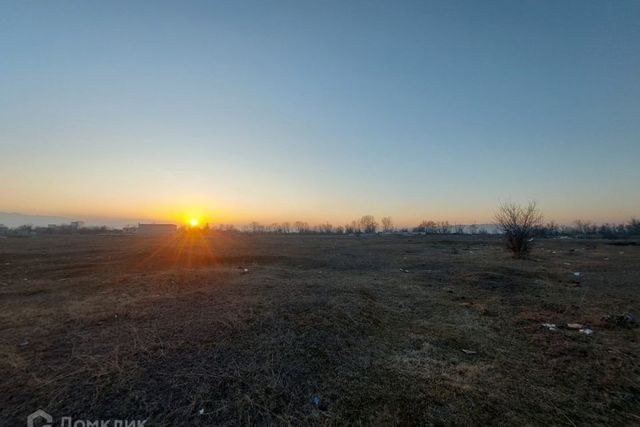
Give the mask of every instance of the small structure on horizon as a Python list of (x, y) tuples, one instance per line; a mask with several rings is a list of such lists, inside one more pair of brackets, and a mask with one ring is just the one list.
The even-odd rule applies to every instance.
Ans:
[(141, 235), (161, 235), (174, 234), (177, 230), (177, 226), (174, 224), (145, 224), (139, 223), (137, 233)]
[(71, 221), (70, 224), (71, 229), (76, 231), (81, 228), (84, 227), (84, 221)]

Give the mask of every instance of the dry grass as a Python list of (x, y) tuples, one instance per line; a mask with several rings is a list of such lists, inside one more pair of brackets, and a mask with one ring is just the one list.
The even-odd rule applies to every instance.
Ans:
[[(529, 261), (512, 260), (497, 239), (466, 236), (384, 236), (362, 237), (336, 236), (215, 235), (207, 237), (193, 234), (183, 238), (167, 239), (96, 236), (45, 237), (3, 240), (0, 245), (0, 425), (22, 425), (27, 414), (40, 407), (58, 417), (71, 416), (77, 419), (150, 418), (149, 425), (326, 425), (345, 424), (368, 425), (503, 425), (632, 425), (640, 423), (640, 370), (638, 328), (616, 326), (601, 319), (608, 313), (640, 313), (640, 246), (617, 247), (601, 242), (587, 246), (581, 240), (547, 240), (540, 243)], [(596, 333), (589, 337), (572, 330), (548, 331), (539, 325), (544, 322), (563, 324), (575, 322), (591, 325)], [(572, 274), (581, 271), (579, 284)]]

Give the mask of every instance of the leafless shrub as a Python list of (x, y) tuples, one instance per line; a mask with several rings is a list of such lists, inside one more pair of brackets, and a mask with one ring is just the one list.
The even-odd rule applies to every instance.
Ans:
[(531, 248), (532, 238), (536, 228), (541, 225), (542, 219), (542, 215), (535, 202), (531, 202), (525, 207), (519, 205), (511, 202), (505, 202), (499, 206), (498, 210), (495, 215), (495, 221), (500, 230), (504, 232), (508, 248), (513, 254), (513, 258), (523, 258), (527, 256)]

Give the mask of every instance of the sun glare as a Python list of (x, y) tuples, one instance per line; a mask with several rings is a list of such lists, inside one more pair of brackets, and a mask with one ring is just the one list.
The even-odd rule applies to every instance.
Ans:
[(190, 226), (193, 227), (197, 226), (198, 224), (198, 220), (195, 218), (191, 218), (189, 222)]

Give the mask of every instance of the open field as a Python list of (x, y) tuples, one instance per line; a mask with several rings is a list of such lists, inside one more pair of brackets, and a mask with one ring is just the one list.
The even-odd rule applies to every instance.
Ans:
[[(541, 240), (529, 260), (513, 260), (494, 236), (395, 236), (201, 235), (195, 233), (176, 238), (144, 238), (132, 236), (61, 236), (0, 239), (0, 425), (24, 425), (25, 416), (40, 407), (56, 417), (69, 416), (75, 419), (149, 419), (147, 425), (243, 425), (247, 424), (320, 425), (360, 424), (443, 425), (640, 425), (640, 329), (629, 323), (604, 321), (607, 314), (640, 313), (640, 246), (615, 246), (606, 241)], [(574, 322), (592, 326), (593, 336), (564, 328), (552, 332), (540, 324), (549, 322), (560, 326)]]

